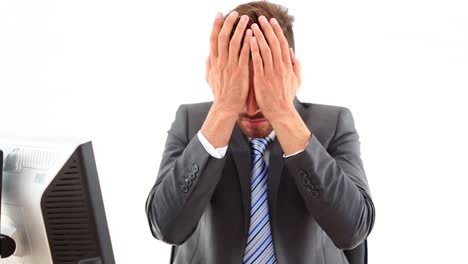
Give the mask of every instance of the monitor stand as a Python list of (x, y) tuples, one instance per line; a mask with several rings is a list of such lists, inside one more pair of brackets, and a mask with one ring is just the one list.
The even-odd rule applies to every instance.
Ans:
[(0, 258), (7, 258), (14, 254), (16, 250), (16, 244), (14, 240), (8, 236), (7, 235), (1, 234), (1, 213), (2, 197), (2, 193), (3, 171), (3, 153), (0, 149)]

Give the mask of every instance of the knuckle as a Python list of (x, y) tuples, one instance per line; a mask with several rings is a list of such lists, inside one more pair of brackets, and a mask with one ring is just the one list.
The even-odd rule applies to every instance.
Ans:
[(224, 65), (226, 64), (219, 61), (216, 63), (216, 68), (218, 71), (222, 71), (224, 70), (226, 66)]
[(277, 40), (279, 39), (273, 39), (272, 42), (272, 46), (278, 47), (280, 44), (281, 43)]
[(225, 69), (226, 69), (228, 73), (233, 74), (231, 73), (235, 72), (234, 68), (235, 69), (237, 65), (238, 64), (233, 61), (231, 59), (226, 65)]
[(213, 42), (217, 41), (218, 37), (214, 34), (211, 34), (210, 39), (211, 42)]
[(229, 39), (228, 35), (223, 33), (224, 34), (220, 34), (218, 38), (218, 39), (220, 42), (224, 42), (225, 43), (229, 41), (228, 37)]
[(243, 54), (250, 50), (247, 46), (246, 48), (246, 45), (243, 45), (241, 49), (241, 53)]
[(234, 38), (230, 40), (229, 45), (231, 47), (237, 49), (239, 48), (239, 44)]

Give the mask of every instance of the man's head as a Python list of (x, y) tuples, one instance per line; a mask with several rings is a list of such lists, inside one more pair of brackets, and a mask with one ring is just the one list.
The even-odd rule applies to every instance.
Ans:
[[(277, 19), (287, 40), (290, 47), (295, 51), (294, 42), (294, 36), (292, 26), (294, 19), (291, 15), (288, 14), (288, 10), (283, 6), (265, 1), (256, 1), (239, 5), (230, 12), (235, 11), (239, 13), (239, 18), (243, 15), (247, 15), (249, 18), (248, 29), (254, 23), (259, 24), (258, 18), (262, 15), (268, 19), (273, 18)], [(266, 137), (273, 129), (271, 123), (265, 119), (256, 102), (254, 91), (252, 58), (250, 59), (249, 66), (249, 93), (247, 98), (245, 107), (241, 113), (239, 114), (237, 122), (244, 134), (245, 134), (249, 137)], [(237, 23), (236, 23), (233, 29), (231, 36), (234, 34)], [(257, 119), (264, 121), (253, 122), (251, 121)]]
[(246, 15), (250, 18), (247, 27), (250, 28), (253, 23), (259, 24), (258, 18), (262, 15), (268, 19), (273, 18), (277, 19), (288, 42), (290, 49), (291, 47), (295, 51), (294, 39), (294, 35), (292, 26), (294, 21), (294, 17), (288, 14), (288, 9), (283, 6), (265, 1), (256, 1), (247, 3), (238, 6), (229, 12), (226, 16), (231, 12), (234, 11), (238, 12), (239, 17), (232, 31), (231, 38), (234, 33), (236, 27), (239, 20), (242, 15)]

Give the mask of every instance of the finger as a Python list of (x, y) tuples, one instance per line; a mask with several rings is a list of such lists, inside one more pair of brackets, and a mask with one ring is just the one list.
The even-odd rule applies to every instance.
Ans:
[(273, 63), (271, 51), (265, 38), (258, 25), (254, 23), (251, 27), (253, 31), (255, 38), (256, 45), (259, 49), (259, 56), (261, 53), (261, 57), (263, 62), (263, 69), (266, 70), (272, 70), (273, 68)]
[(249, 59), (249, 55), (251, 50), (250, 45), (250, 40), (252, 36), (252, 32), (251, 29), (247, 29), (245, 35), (243, 44), (239, 60), (239, 65), (248, 65)]
[(228, 58), (230, 37), (232, 30), (234, 24), (238, 16), (238, 14), (236, 11), (232, 11), (227, 17), (225, 20), (218, 37), (218, 50), (219, 58), (218, 56), (219, 61), (224, 62), (226, 62)]
[(210, 52), (212, 55), (212, 59), (217, 58), (218, 56), (218, 36), (223, 24), (222, 13), (218, 12), (213, 23), (212, 29), (210, 37)]
[(260, 25), (264, 35), (265, 35), (267, 41), (270, 48), (272, 52), (272, 56), (273, 62), (276, 65), (282, 62), (281, 49), (279, 41), (274, 32), (272, 27), (268, 21), (265, 16), (261, 15), (259, 18)]
[(243, 36), (249, 20), (249, 16), (243, 15), (240, 19), (238, 24), (237, 25), (233, 36), (231, 39), (229, 46), (229, 60), (237, 65), (237, 63), (239, 59), (239, 52), (241, 49), (242, 36)]
[(291, 61), (289, 51), (289, 44), (285, 36), (284, 35), (283, 31), (277, 20), (278, 19), (273, 18), (269, 20), (271, 21), (270, 22), (277, 38), (279, 40), (282, 57), (282, 59), (285, 65), (290, 69), (291, 67)]
[(250, 40), (250, 47), (252, 54), (252, 60), (253, 64), (254, 74), (261, 75), (265, 74), (264, 73), (262, 57), (261, 58), (258, 42), (256, 37), (251, 37)]
[(293, 70), (296, 77), (299, 83), (300, 84), (302, 80), (301, 77), (301, 65), (299, 61), (296, 57), (292, 48), (290, 48), (290, 55), (292, 63)]

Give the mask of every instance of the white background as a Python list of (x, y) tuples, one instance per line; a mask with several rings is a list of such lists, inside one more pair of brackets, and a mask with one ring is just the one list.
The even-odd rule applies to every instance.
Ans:
[[(118, 263), (169, 263), (170, 246), (152, 238), (145, 214), (144, 206), (147, 195), (155, 180), (167, 133), (179, 104), (212, 100), (211, 90), (204, 81), (204, 62), (208, 52), (209, 34), (216, 11), (228, 12), (242, 1), (123, 1), (83, 0), (79, 1), (51, 0), (0, 0), (0, 85), (1, 133), (8, 133), (90, 137), (93, 141), (115, 256)], [(468, 87), (468, 7), (465, 0), (321, 1), (290, 1), (283, 1), (296, 18), (295, 29), (297, 56), (303, 65), (303, 83), (297, 95), (300, 101), (346, 106), (352, 110), (360, 136), (362, 156), (376, 209), (376, 225), (369, 239), (369, 263), (387, 264), (402, 263), (460, 263), (465, 261), (468, 232), (467, 197), (467, 112), (465, 91)]]

